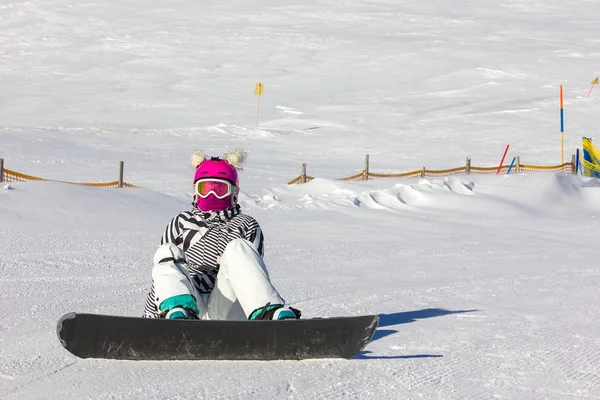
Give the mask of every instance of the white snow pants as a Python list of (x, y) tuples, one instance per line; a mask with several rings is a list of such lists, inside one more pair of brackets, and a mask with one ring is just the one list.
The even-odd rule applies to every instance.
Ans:
[(169, 243), (162, 245), (155, 254), (152, 274), (158, 307), (166, 299), (174, 296), (190, 294), (197, 300), (200, 319), (221, 320), (246, 320), (253, 311), (269, 303), (274, 304), (285, 304), (283, 300), (271, 283), (266, 267), (262, 258), (249, 241), (242, 239), (234, 239), (227, 245), (222, 255), (220, 266), (214, 289), (210, 294), (199, 294), (191, 280), (183, 251), (173, 244)]

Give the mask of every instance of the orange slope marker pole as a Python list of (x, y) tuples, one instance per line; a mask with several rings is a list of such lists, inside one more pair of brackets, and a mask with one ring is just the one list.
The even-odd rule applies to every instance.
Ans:
[(587, 97), (590, 97), (590, 95), (592, 91), (594, 86), (599, 83), (599, 76), (595, 76), (597, 77), (591, 82), (591, 86), (589, 91)]
[(561, 161), (560, 164), (561, 166), (564, 162), (564, 117), (563, 96), (563, 87), (564, 86), (560, 85), (560, 126), (561, 130), (560, 135), (560, 157)]
[(499, 173), (501, 169), (506, 156), (509, 149), (510, 144), (508, 144), (505, 150), (498, 168), (496, 174), (500, 174)]

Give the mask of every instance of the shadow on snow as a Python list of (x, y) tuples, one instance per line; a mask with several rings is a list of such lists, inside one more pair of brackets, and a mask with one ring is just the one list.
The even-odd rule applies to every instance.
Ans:
[[(398, 332), (397, 330), (387, 329), (381, 329), (379, 328), (408, 323), (417, 321), (417, 320), (454, 314), (473, 312), (480, 311), (475, 309), (467, 310), (449, 310), (438, 308), (421, 309), (423, 310), (401, 312), (390, 314), (379, 314), (379, 325), (371, 341), (372, 342), (393, 334)], [(425, 354), (398, 356), (367, 356), (371, 351), (363, 351), (352, 359), (401, 359), (424, 358), (438, 358), (444, 356), (437, 354)]]

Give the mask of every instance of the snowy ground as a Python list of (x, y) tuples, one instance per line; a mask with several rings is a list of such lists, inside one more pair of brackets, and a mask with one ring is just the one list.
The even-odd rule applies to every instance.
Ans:
[[(497, 165), (507, 143), (524, 164), (559, 164), (558, 84), (565, 85), (566, 132), (564, 153), (569, 159), (583, 136), (594, 137), (600, 92), (586, 98), (590, 82), (600, 70), (597, 10), (600, 1), (464, 1), (459, 6), (442, 1), (304, 1), (294, 5), (271, 1), (204, 3), (145, 1), (1, 0), (0, 5), (0, 152), (6, 168), (49, 178), (85, 182), (116, 180), (119, 160), (126, 161), (126, 180), (144, 189), (98, 189), (48, 182), (14, 183), (0, 190), (0, 399), (162, 399), (166, 398), (247, 399), (492, 399), (600, 399), (600, 275), (596, 237), (600, 207), (600, 184), (597, 180), (552, 173), (347, 182), (333, 180), (362, 170), (364, 153), (370, 153), (373, 173), (460, 166), (468, 155), (475, 165)], [(239, 147), (249, 150), (250, 160), (242, 178), (241, 206), (261, 223), (266, 236), (266, 261), (279, 292), (307, 316), (380, 314), (381, 322), (373, 341), (355, 359), (290, 362), (123, 362), (77, 359), (65, 351), (56, 339), (55, 322), (68, 311), (140, 315), (150, 279), (151, 260), (161, 232), (172, 216), (190, 205), (192, 171), (186, 163), (193, 148), (218, 153)], [(299, 174), (301, 163), (308, 163), (309, 174), (322, 178), (305, 185), (289, 186), (285, 183)], [(265, 83), (258, 129), (254, 129), (256, 99), (252, 94), (257, 81)]]

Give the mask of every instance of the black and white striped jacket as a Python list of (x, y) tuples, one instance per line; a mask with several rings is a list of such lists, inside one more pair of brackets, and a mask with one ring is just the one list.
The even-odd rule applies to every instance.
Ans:
[[(159, 244), (172, 243), (184, 251), (190, 275), (199, 293), (208, 294), (213, 290), (220, 265), (221, 255), (230, 241), (240, 238), (250, 241), (261, 256), (265, 255), (263, 244), (264, 238), (258, 222), (252, 217), (241, 212), (238, 204), (226, 210), (218, 212), (206, 212), (195, 208), (190, 211), (183, 212), (174, 217), (168, 225)], [(153, 283), (145, 304), (144, 317), (149, 318), (155, 318), (159, 315)]]

